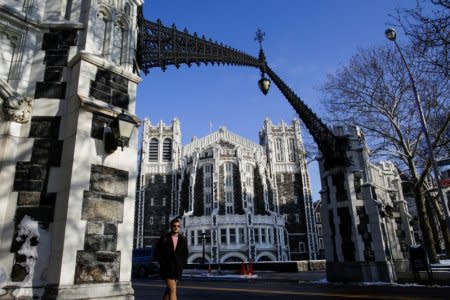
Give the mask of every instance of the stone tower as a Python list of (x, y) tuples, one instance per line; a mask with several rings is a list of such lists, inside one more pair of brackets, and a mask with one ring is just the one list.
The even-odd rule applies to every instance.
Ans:
[(336, 136), (346, 136), (349, 140), (347, 155), (351, 166), (344, 168), (324, 169), (323, 159), (320, 159), (320, 171), (322, 183), (321, 200), (321, 219), (323, 224), (325, 245), (325, 252), (327, 263), (327, 280), (332, 281), (395, 281), (398, 274), (407, 270), (406, 250), (405, 245), (410, 245), (414, 243), (406, 202), (403, 197), (400, 176), (393, 164), (385, 162), (378, 165), (372, 164), (369, 160), (369, 154), (363, 134), (358, 127), (351, 126), (334, 126), (333, 131)]
[[(137, 83), (141, 81), (135, 64), (138, 7), (144, 3), (140, 0), (73, 0), (69, 1), (43, 0), (2, 0), (0, 15), (1, 63), (0, 72), (0, 92), (2, 108), (0, 115), (0, 246), (0, 271), (7, 274), (15, 295), (36, 296), (44, 293), (44, 299), (60, 299), (103, 298), (114, 296), (118, 299), (131, 299), (133, 294), (130, 281), (133, 222), (136, 179), (137, 141), (136, 129), (127, 146), (115, 151), (111, 133), (117, 129), (118, 114), (125, 113), (136, 126), (140, 122), (134, 114)], [(36, 287), (25, 291), (20, 287), (24, 285)], [(31, 256), (25, 253), (25, 249), (34, 249)]]
[[(268, 155), (269, 169), (275, 186), (273, 190), (278, 191), (274, 196), (277, 208), (279, 213), (287, 216), (287, 227), (290, 251), (292, 260), (313, 259), (317, 259), (317, 238), (309, 175), (306, 165), (306, 155), (301, 134), (299, 120), (293, 120), (291, 126), (282, 121), (280, 125), (276, 126), (267, 118), (260, 133), (260, 144), (264, 146)], [(305, 235), (298, 235), (299, 232), (308, 233)], [(307, 258), (304, 254), (308, 254)]]
[[(153, 126), (148, 119), (145, 119), (143, 128), (142, 149), (139, 172), (138, 197), (136, 209), (135, 247), (140, 248), (147, 246), (153, 246), (160, 235), (159, 233), (167, 229), (171, 218), (177, 216), (177, 182), (178, 180), (177, 171), (180, 166), (181, 148), (181, 139), (180, 124), (178, 119), (174, 119), (171, 125), (167, 126), (162, 121)], [(146, 212), (152, 212), (151, 216), (146, 217)]]

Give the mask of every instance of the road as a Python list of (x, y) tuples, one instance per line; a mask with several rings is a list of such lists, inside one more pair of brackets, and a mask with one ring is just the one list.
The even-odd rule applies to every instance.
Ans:
[[(199, 300), (203, 299), (214, 300), (238, 300), (243, 299), (247, 300), (304, 299), (350, 299), (415, 300), (426, 299), (441, 300), (450, 299), (450, 288), (444, 287), (404, 286), (372, 285), (364, 285), (318, 284), (272, 281), (257, 280), (249, 281), (203, 281), (183, 280), (178, 283), (178, 299), (183, 300)], [(135, 290), (135, 300), (144, 300), (161, 299), (165, 286), (163, 281), (154, 279), (138, 279), (133, 281), (133, 286)]]

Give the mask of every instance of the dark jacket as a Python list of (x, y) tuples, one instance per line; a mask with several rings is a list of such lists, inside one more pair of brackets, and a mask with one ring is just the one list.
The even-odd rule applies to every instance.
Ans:
[(174, 252), (171, 233), (166, 233), (161, 236), (157, 243), (156, 248), (155, 257), (160, 265), (160, 274), (162, 278), (179, 279), (181, 276), (182, 271), (187, 262), (188, 254), (187, 239), (183, 235), (179, 234), (178, 237), (177, 247)]

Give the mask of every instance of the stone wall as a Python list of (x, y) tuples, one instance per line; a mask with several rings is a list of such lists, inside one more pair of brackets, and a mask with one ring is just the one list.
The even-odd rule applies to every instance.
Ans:
[(45, 52), (44, 62), (45, 66), (44, 71), (44, 80), (42, 81), (36, 82), (35, 97), (36, 98), (64, 99), (66, 92), (66, 83), (63, 79), (63, 73), (64, 69), (67, 65), (70, 46), (74, 46), (76, 44), (77, 34), (76, 30), (50, 29), (50, 32), (43, 34), (42, 48)]
[[(48, 180), (51, 167), (56, 167), (60, 165), (62, 146), (62, 141), (58, 140), (60, 123), (60, 117), (32, 117), (29, 137), (34, 139), (30, 161), (21, 161), (17, 162), (13, 189), (18, 192), (18, 197), (15, 218), (15, 229), (26, 214), (47, 229), (49, 225), (52, 221), (53, 223), (56, 194), (47, 192)], [(15, 263), (12, 270), (11, 277), (12, 281), (23, 281), (28, 273), (28, 271), (21, 264), (26, 258), (18, 253), (25, 239), (19, 237), (16, 233), (12, 242), (11, 252), (15, 254)]]
[(116, 251), (117, 245), (117, 229), (118, 223), (123, 223), (124, 199), (128, 194), (128, 172), (112, 168), (99, 165), (91, 165), (90, 190), (84, 192), (82, 211), (82, 220), (87, 220), (84, 249), (77, 252), (75, 278), (74, 283), (79, 284), (84, 283), (115, 282), (119, 280), (120, 268), (120, 252)]

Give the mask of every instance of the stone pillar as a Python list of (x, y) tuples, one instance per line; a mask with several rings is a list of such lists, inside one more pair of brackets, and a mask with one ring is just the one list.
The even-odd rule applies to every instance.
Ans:
[(397, 225), (394, 220), (384, 217), (392, 203), (388, 196), (388, 189), (384, 184), (383, 173), (370, 163), (368, 151), (363, 134), (357, 127), (349, 126), (341, 126), (333, 129), (336, 136), (346, 136), (349, 140), (349, 146), (346, 154), (350, 162), (350, 166), (342, 168), (325, 169), (323, 159), (320, 159), (320, 172), (322, 184), (321, 198), (322, 196), (321, 217), (324, 231), (325, 251), (327, 263), (327, 280), (332, 281), (382, 281), (391, 282), (396, 280), (396, 269), (394, 262), (405, 262), (405, 257), (398, 249)]
[[(30, 119), (20, 119), (13, 110), (14, 102), (4, 105), (0, 119), (0, 178), (1, 182), (0, 207), (0, 270), (10, 277), (7, 283), (13, 296), (42, 296), (46, 299), (104, 299), (110, 297), (117, 299), (133, 299), (131, 283), (131, 258), (136, 180), (137, 142), (137, 130), (132, 136), (128, 147), (109, 153), (105, 150), (104, 131), (122, 111), (134, 117), (137, 85), (141, 79), (133, 68), (137, 7), (143, 2), (133, 0), (108, 3), (94, 0), (48, 1), (38, 1), (30, 2), (31, 8), (23, 10), (16, 5), (16, 1), (7, 1), (6, 6), (16, 12), (0, 11), (0, 20), (7, 20), (16, 27), (13, 31), (22, 37), (23, 44), (17, 46), (14, 62), (9, 73), (14, 75), (14, 82), (10, 82), (16, 93), (30, 100)], [(0, 25), (0, 31), (12, 29)]]

